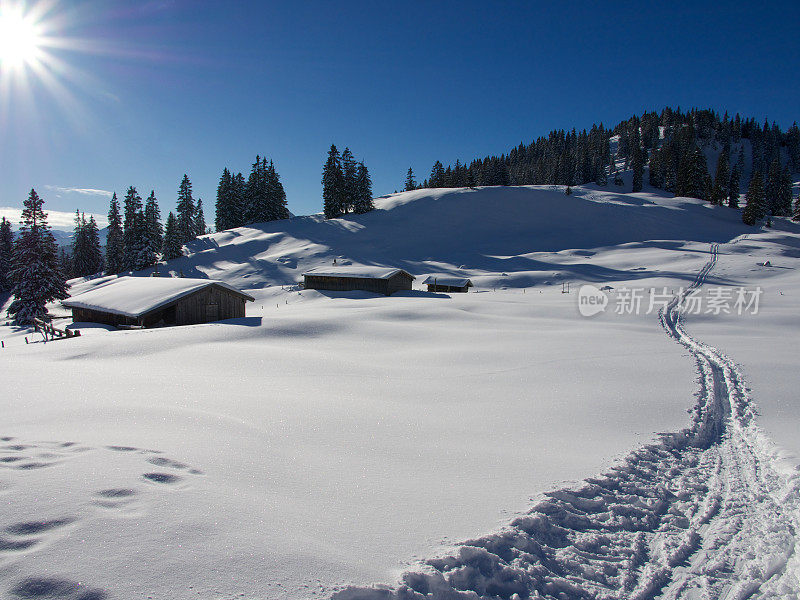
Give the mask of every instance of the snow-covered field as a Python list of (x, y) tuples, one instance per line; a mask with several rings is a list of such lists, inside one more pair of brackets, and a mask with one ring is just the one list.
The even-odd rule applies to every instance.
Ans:
[[(760, 585), (781, 598), (799, 594), (791, 529), (798, 525), (796, 472), (800, 415), (792, 385), (796, 380), (791, 341), (798, 331), (800, 226), (778, 219), (773, 231), (744, 228), (736, 211), (654, 194), (620, 194), (587, 186), (569, 196), (550, 188), (498, 188), (407, 192), (380, 199), (375, 213), (333, 221), (311, 216), (203, 237), (169, 269), (186, 275), (221, 279), (257, 297), (244, 319), (189, 327), (123, 332), (87, 328), (79, 339), (25, 345), (36, 335), (2, 326), (0, 458), (0, 596), (14, 598), (248, 598), (377, 597), (471, 590), (505, 598), (534, 593), (567, 597), (689, 597), (756, 597)], [(639, 315), (614, 313), (624, 286), (676, 292), (691, 285), (711, 259), (714, 243), (720, 250), (704, 286), (763, 286), (759, 315), (686, 315), (681, 325), (643, 307)], [(419, 277), (439, 273), (470, 276), (477, 287), (468, 294), (400, 293), (388, 298), (362, 293), (331, 293), (297, 290), (301, 272), (333, 263), (399, 266)], [(613, 287), (607, 312), (589, 318), (579, 315), (577, 293), (582, 283)], [(753, 491), (751, 520), (725, 503)], [(745, 560), (739, 526), (764, 560)], [(746, 384), (761, 416), (751, 422), (746, 392)], [(714, 383), (714, 373), (736, 373), (729, 386)], [(396, 586), (404, 574), (405, 586), (395, 592), (370, 590), (372, 585)], [(738, 393), (733, 412), (718, 409)], [(103, 280), (76, 283), (75, 294)], [(737, 427), (709, 427), (732, 417)], [(697, 382), (704, 359), (709, 381)], [(744, 468), (741, 448), (753, 449)]]

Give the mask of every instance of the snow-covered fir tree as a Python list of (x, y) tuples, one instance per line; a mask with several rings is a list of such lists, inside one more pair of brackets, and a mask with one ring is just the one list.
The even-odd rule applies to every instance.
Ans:
[(115, 192), (111, 198), (108, 216), (109, 223), (108, 227), (106, 243), (106, 271), (111, 274), (122, 272), (125, 268), (124, 243), (124, 238), (122, 222), (119, 203)]
[(233, 194), (233, 178), (230, 172), (226, 166), (223, 171), (218, 184), (215, 208), (215, 227), (217, 232), (236, 227), (238, 222), (237, 207), (235, 204)]
[(182, 256), (182, 244), (179, 236), (177, 220), (174, 214), (170, 212), (167, 218), (165, 226), (164, 243), (162, 253), (164, 260), (170, 260)]
[(233, 227), (239, 227), (246, 224), (245, 218), (246, 210), (246, 181), (243, 174), (239, 172), (231, 179), (231, 198), (234, 209), (233, 213), (234, 215)]
[(728, 187), (728, 206), (732, 208), (738, 208), (739, 204), (741, 172), (738, 162), (731, 170), (730, 180)]
[(104, 266), (104, 261), (102, 248), (100, 240), (99, 228), (92, 214), (85, 226), (85, 234), (87, 245), (87, 266), (88, 274), (93, 274), (102, 273)]
[(756, 171), (750, 181), (746, 195), (746, 204), (742, 214), (742, 222), (748, 225), (755, 225), (755, 223), (766, 215), (765, 196), (762, 178), (760, 171)]
[(135, 187), (130, 186), (123, 201), (124, 214), (123, 229), (124, 270), (137, 270), (142, 260), (142, 247), (146, 238), (144, 227), (144, 219), (138, 216), (143, 211), (142, 200)]
[(69, 255), (64, 247), (59, 248), (59, 256), (58, 260), (61, 271), (65, 278), (65, 279), (69, 279), (73, 277), (72, 271), (73, 269), (73, 264), (72, 257)]
[(240, 217), (236, 217), (236, 207), (239, 203), (235, 201), (237, 183), (235, 177), (232, 181), (233, 192), (232, 196), (234, 208), (232, 212), (234, 216), (233, 221), (237, 226), (247, 224), (289, 218), (289, 213), (286, 202), (286, 195), (273, 161), (267, 161), (266, 157), (257, 156), (244, 190), (243, 213)]
[(713, 204), (719, 205), (723, 205), (729, 196), (728, 187), (730, 185), (731, 175), (729, 168), (729, 159), (727, 150), (723, 150), (718, 159), (715, 172), (713, 188), (710, 200)]
[(702, 152), (697, 146), (694, 146), (686, 152), (678, 170), (675, 195), (703, 199), (706, 197), (706, 187), (708, 173), (705, 158)]
[(428, 185), (432, 188), (436, 188), (445, 187), (445, 171), (441, 162), (437, 160), (432, 167), (430, 176), (428, 180)]
[(374, 205), (372, 197), (372, 181), (365, 163), (362, 161), (357, 165), (356, 176), (356, 185), (355, 183), (356, 196), (353, 209), (356, 214), (364, 214), (374, 209)]
[(349, 148), (346, 147), (341, 156), (343, 180), (343, 197), (340, 209), (341, 214), (346, 214), (354, 211), (354, 207), (358, 196), (357, 171), (357, 164), (353, 155)]
[(782, 171), (778, 188), (778, 198), (777, 207), (780, 215), (784, 216), (788, 216), (792, 215), (792, 196), (793, 180), (788, 165), (782, 170)]
[(147, 243), (150, 250), (154, 256), (160, 254), (163, 243), (163, 228), (161, 222), (161, 214), (159, 206), (153, 189), (145, 202), (144, 215)]
[(195, 221), (194, 226), (195, 236), (205, 235), (207, 227), (202, 206), (202, 199), (198, 197), (196, 208)]
[(329, 219), (338, 217), (342, 215), (341, 207), (343, 206), (343, 174), (341, 160), (338, 150), (335, 145), (332, 144), (329, 150), (326, 162), (323, 168), (322, 180), (323, 190), (323, 206), (325, 217)]
[(194, 200), (192, 196), (192, 186), (188, 177), (185, 173), (179, 187), (176, 213), (178, 237), (181, 245), (188, 243), (196, 237), (195, 233), (196, 217)]
[(278, 173), (271, 159), (267, 169), (267, 178), (270, 203), (270, 215), (272, 220), (286, 219), (290, 217), (290, 213), (288, 209), (286, 194)]
[(632, 186), (632, 192), (636, 193), (642, 191), (643, 187), (644, 163), (643, 150), (638, 148), (633, 151), (632, 166), (633, 171)]
[(11, 285), (9, 278), (9, 274), (12, 263), (12, 254), (14, 235), (11, 226), (11, 222), (4, 217), (0, 221), (0, 293), (6, 293), (10, 291)]
[(135, 215), (134, 228), (135, 226), (135, 237), (132, 257), (133, 261), (131, 265), (131, 270), (142, 270), (154, 264), (157, 260), (157, 256), (150, 243), (148, 237), (147, 222), (143, 208), (140, 208)]
[(406, 175), (405, 186), (405, 191), (411, 191), (417, 189), (417, 185), (413, 171), (413, 170), (410, 166)]
[(84, 214), (76, 212), (72, 246), (72, 253), (69, 272), (74, 277), (84, 277), (96, 274), (101, 272), (104, 264), (102, 251), (99, 236), (99, 229), (93, 216), (87, 221)]
[(60, 267), (57, 246), (47, 221), (47, 215), (42, 210), (43, 202), (33, 188), (24, 204), (22, 215), (22, 226), (13, 247), (12, 266), (9, 274), (14, 300), (7, 311), (18, 325), (29, 325), (37, 318), (43, 319), (47, 317), (46, 303), (66, 298), (68, 294), (65, 276)]
[(771, 215), (779, 215), (783, 214), (781, 205), (781, 180), (782, 172), (779, 158), (775, 157), (770, 164), (767, 177), (764, 188), (765, 193), (766, 209), (767, 213)]
[(257, 155), (255, 161), (252, 165), (250, 174), (248, 178), (245, 190), (245, 206), (244, 223), (248, 224), (269, 221), (269, 204), (265, 160), (265, 158), (263, 163), (260, 155)]
[(66, 274), (81, 277), (87, 275), (86, 270), (86, 216), (81, 214), (79, 210), (75, 210), (75, 226), (72, 231), (72, 269)]

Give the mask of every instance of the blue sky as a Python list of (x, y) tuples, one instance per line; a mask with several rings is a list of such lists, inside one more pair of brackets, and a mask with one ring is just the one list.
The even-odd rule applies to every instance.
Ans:
[(5, 74), (5, 93), (0, 85), (0, 207), (19, 207), (32, 186), (39, 191), (51, 211), (107, 212), (109, 191), (135, 185), (143, 197), (154, 188), (164, 215), (174, 208), (180, 178), (187, 172), (211, 222), (217, 182), (224, 166), (247, 173), (257, 153), (274, 159), (294, 214), (307, 214), (321, 210), (320, 172), (330, 143), (348, 147), (370, 167), (376, 196), (400, 188), (409, 165), (423, 179), (436, 159), (446, 163), (502, 152), (556, 128), (589, 127), (594, 122), (613, 124), (635, 113), (671, 105), (709, 107), (777, 121), (784, 128), (799, 117), (800, 3), (666, 3), (660, 8), (648, 8), (647, 3), (539, 2), (249, 2), (73, 0), (53, 3), (40, 22), (56, 45), (45, 49), (51, 57), (46, 78), (28, 68), (26, 93), (19, 74)]

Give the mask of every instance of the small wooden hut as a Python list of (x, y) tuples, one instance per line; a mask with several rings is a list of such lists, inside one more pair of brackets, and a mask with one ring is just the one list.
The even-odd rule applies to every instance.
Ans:
[(471, 280), (467, 278), (461, 278), (446, 276), (431, 275), (424, 280), (423, 284), (427, 285), (429, 292), (436, 292), (467, 293), (469, 287), (473, 287)]
[(310, 289), (338, 291), (347, 291), (360, 290), (389, 295), (401, 290), (411, 290), (414, 277), (403, 269), (382, 267), (364, 266), (341, 266), (313, 269), (303, 274), (305, 288)]
[(93, 322), (125, 327), (130, 326), (146, 327), (195, 324), (245, 317), (245, 305), (247, 301), (254, 301), (253, 297), (220, 281), (199, 279), (160, 277), (119, 277), (86, 292), (64, 300), (61, 305), (72, 309), (73, 321)]

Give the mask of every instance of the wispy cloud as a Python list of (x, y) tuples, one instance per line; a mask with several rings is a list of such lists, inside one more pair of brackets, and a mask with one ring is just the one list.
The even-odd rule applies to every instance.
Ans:
[[(48, 223), (53, 229), (70, 230), (74, 227), (74, 212), (69, 212), (46, 210), (48, 217)], [(0, 207), (0, 217), (4, 217), (10, 221), (15, 227), (20, 224), (22, 209), (11, 207)], [(85, 213), (86, 219), (93, 215), (100, 228), (108, 226), (106, 215)]]
[(72, 193), (91, 196), (111, 197), (112, 193), (111, 191), (89, 188), (67, 187), (61, 186), (45, 185), (44, 187), (48, 190), (63, 193)]

